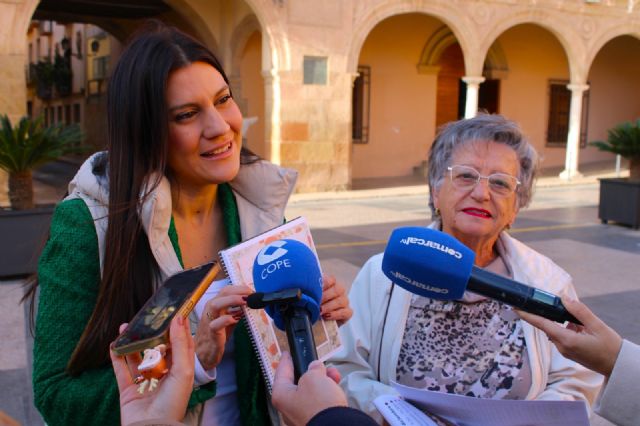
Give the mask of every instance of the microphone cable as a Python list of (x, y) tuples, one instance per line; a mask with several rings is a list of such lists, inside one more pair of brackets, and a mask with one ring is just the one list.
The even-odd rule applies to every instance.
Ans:
[(382, 346), (386, 324), (388, 314), (389, 310), (390, 304), (395, 287), (395, 283), (393, 282), (390, 290), (389, 297), (383, 321), (379, 346), (379, 351), (377, 367), (377, 377), (379, 383), (380, 381), (380, 370), (382, 351)]

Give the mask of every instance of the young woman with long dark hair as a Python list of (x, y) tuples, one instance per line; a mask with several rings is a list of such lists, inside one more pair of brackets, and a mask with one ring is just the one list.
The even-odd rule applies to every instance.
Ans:
[[(40, 289), (34, 348), (34, 391), (36, 405), (49, 425), (95, 424), (114, 425), (119, 423), (117, 386), (109, 361), (109, 344), (117, 337), (119, 325), (130, 320), (164, 278), (178, 271), (213, 260), (221, 249), (283, 223), (285, 206), (295, 182), (296, 172), (263, 161), (242, 148), (242, 116), (232, 96), (227, 77), (214, 55), (202, 44), (175, 29), (154, 21), (134, 37), (123, 53), (108, 84), (108, 151), (95, 154), (82, 165), (69, 187), (69, 196), (57, 206), (52, 221), (49, 239), (39, 261), (37, 285)], [(220, 275), (196, 308), (196, 380), (185, 422), (193, 424), (269, 424), (267, 396), (245, 326), (233, 327), (243, 319), (226, 313), (227, 306), (242, 305), (250, 289), (228, 285)], [(332, 280), (325, 280), (323, 311), (326, 317), (346, 321), (352, 314), (342, 288)]]

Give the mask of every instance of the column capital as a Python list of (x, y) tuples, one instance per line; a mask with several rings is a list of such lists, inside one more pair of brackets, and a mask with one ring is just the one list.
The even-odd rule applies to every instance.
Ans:
[(484, 82), (487, 79), (483, 76), (463, 76), (462, 79), (466, 84), (471, 85), (478, 85)]
[(566, 85), (567, 89), (573, 92), (583, 92), (589, 90), (590, 86), (587, 84), (571, 83)]

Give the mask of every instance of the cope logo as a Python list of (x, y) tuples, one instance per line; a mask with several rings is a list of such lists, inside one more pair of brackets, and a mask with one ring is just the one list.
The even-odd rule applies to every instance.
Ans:
[(257, 257), (257, 261), (258, 265), (262, 266), (272, 262), (287, 254), (289, 252), (282, 247), (286, 245), (286, 241), (275, 241), (262, 249), (259, 253)]

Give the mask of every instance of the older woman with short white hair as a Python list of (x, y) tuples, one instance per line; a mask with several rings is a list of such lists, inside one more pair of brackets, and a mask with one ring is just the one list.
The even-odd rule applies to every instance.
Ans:
[[(342, 375), (342, 384), (351, 405), (381, 420), (372, 402), (378, 395), (395, 393), (389, 383), (394, 382), (415, 388), (481, 398), (506, 399), (583, 400), (590, 404), (601, 386), (602, 376), (564, 358), (544, 334), (520, 319), (509, 305), (471, 293), (465, 293), (462, 299), (453, 301), (437, 300), (414, 295), (390, 282), (381, 271), (382, 254), (370, 258), (354, 281), (350, 295), (355, 317), (342, 329), (345, 349), (331, 360)], [(476, 266), (547, 291), (576, 298), (570, 276), (552, 261), (508, 235), (507, 231), (515, 221), (518, 211), (530, 203), (538, 165), (538, 156), (515, 123), (497, 115), (480, 115), (474, 118), (453, 122), (443, 127), (433, 143), (429, 158), (429, 204), (436, 220), (428, 227), (438, 229), (457, 238), (476, 253)]]

